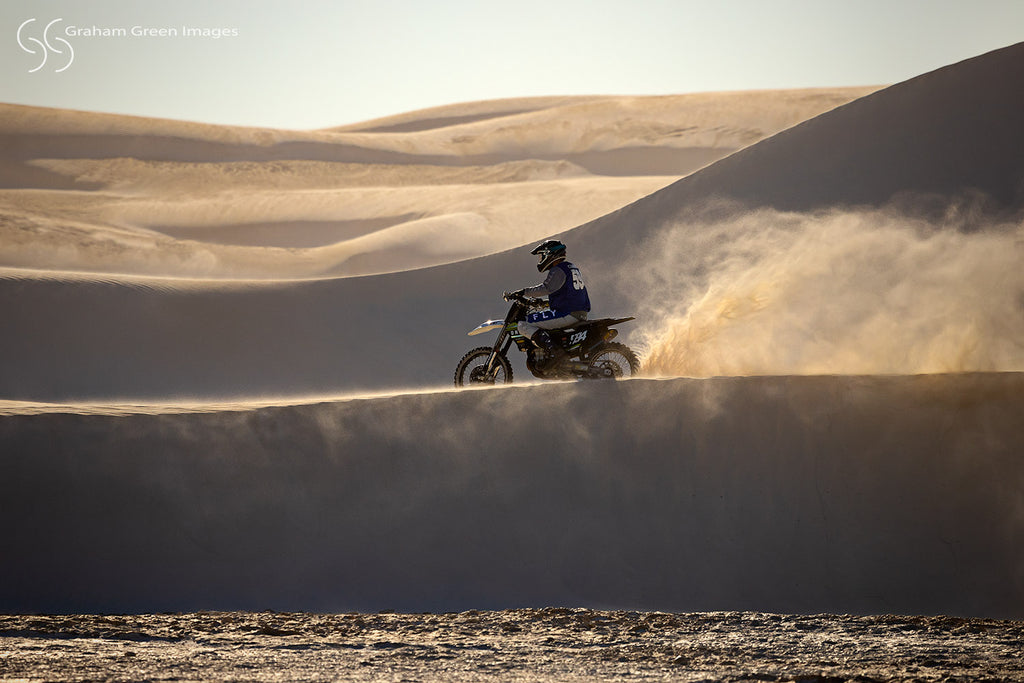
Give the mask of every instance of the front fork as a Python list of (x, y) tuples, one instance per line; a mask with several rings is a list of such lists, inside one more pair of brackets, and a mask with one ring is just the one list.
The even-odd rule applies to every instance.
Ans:
[(486, 370), (486, 377), (493, 381), (497, 368), (497, 358), (499, 354), (507, 354), (512, 342), (511, 336), (506, 328), (497, 338), (488, 359)]

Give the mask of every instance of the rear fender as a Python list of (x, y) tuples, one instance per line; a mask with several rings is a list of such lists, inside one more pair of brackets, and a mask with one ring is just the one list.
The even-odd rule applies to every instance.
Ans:
[[(601, 349), (606, 343), (611, 341), (618, 336), (618, 331), (602, 325), (598, 325), (589, 328), (585, 337), (569, 348), (573, 355), (579, 354), (581, 358), (586, 358)], [(571, 334), (568, 340), (572, 340)]]

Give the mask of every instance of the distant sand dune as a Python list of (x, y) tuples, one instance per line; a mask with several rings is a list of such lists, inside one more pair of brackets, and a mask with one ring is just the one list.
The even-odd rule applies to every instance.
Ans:
[[(868, 92), (870, 88), (643, 97), (539, 98), (455, 105), (339, 129), (320, 131), (282, 131), (0, 105), (0, 210), (0, 265), (163, 277), (296, 278), (360, 275), (425, 267), (495, 252), (577, 226), (643, 196), (766, 135)], [(82, 207), (58, 216), (77, 227), (73, 245), (48, 258), (39, 251), (54, 251), (52, 220), (56, 215), (34, 195), (40, 190), (68, 193), (55, 199), (62, 207)], [(257, 247), (320, 248), (335, 245), (329, 253), (293, 254)], [(280, 234), (260, 240), (266, 229), (254, 229), (242, 238), (238, 226), (271, 226)], [(148, 236), (129, 245), (120, 235), (133, 226)], [(389, 230), (376, 238), (354, 233), (356, 227)], [(244, 246), (251, 250), (209, 249), (191, 243)], [(119, 262), (108, 257), (112, 242), (126, 257)], [(399, 244), (394, 235), (398, 226), (411, 241)], [(389, 222), (392, 216), (417, 216), (415, 221)], [(301, 226), (292, 239), (283, 235), (289, 227)], [(361, 241), (340, 249), (340, 243), (354, 237)], [(152, 239), (152, 227), (169, 239)], [(446, 240), (435, 239), (446, 223)], [(207, 238), (195, 228), (210, 227)], [(15, 223), (21, 235), (10, 235)]]

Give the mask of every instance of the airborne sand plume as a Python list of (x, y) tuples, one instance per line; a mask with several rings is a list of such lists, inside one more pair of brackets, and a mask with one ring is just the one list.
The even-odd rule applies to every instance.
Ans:
[[(110, 265), (161, 244), (187, 262), (204, 221), (222, 211), (215, 242), (246, 233), (246, 200), (264, 197), (251, 238), (265, 239), (287, 222), (306, 243), (320, 243), (336, 198), (328, 188), (299, 189), (311, 213), (287, 215), (287, 196), (334, 153), (362, 183), (383, 165), (426, 164), (462, 198), (481, 163), (498, 176), (564, 174), (602, 183), (632, 178), (599, 173), (633, 152), (634, 133), (607, 147), (608, 125), (592, 140), (584, 124), (569, 127), (582, 152), (535, 120), (509, 127), (494, 103), (372, 123), (367, 129), (297, 135), (244, 131), (229, 141), (221, 129), (196, 132), (182, 150), (229, 164), (196, 170), (198, 185), (238, 171), (255, 182), (283, 162), (287, 188), (261, 184), (252, 198), (226, 192), (183, 207), (151, 194), (182, 159), (144, 157), (144, 143), (106, 130), (24, 138), (5, 168), (53, 187), (3, 193), (16, 258), (42, 258), (33, 241), (68, 245), (67, 262), (6, 268), (0, 281), (0, 301), (9, 333), (0, 336), (4, 509), (13, 561), (0, 568), (0, 609), (29, 611), (200, 609), (226, 607), (331, 610), (392, 608), (435, 610), (553, 604), (676, 610), (878, 611), (1024, 617), (1024, 433), (1021, 429), (1021, 220), (1024, 209), (1023, 43), (862, 96), (744, 148), (629, 204), (563, 232), (601, 314), (639, 314), (623, 338), (644, 348), (652, 373), (771, 375), (657, 379), (351, 398), (352, 394), (447, 386), (470, 327), (503, 311), (498, 292), (536, 278), (520, 242), (413, 268), (413, 254), (393, 273), (310, 278), (305, 262), (285, 280), (234, 281), (219, 272), (112, 272)], [(676, 121), (650, 142), (678, 163), (686, 123)], [(395, 227), (362, 206), (341, 229), (379, 232)], [(111, 257), (90, 273), (62, 270), (95, 248)], [(491, 141), (441, 135), (452, 124), (492, 130)], [(558, 177), (530, 199), (571, 203)], [(405, 226), (430, 219), (404, 206), (387, 214)], [(310, 256), (275, 243), (260, 258)], [(401, 149), (402, 136), (422, 133), (423, 151)], [(530, 150), (523, 158), (494, 157), (508, 146)], [(77, 180), (101, 184), (81, 194), (67, 193)], [(597, 117), (599, 100), (570, 102)], [(104, 163), (108, 147), (133, 160)], [(146, 181), (130, 191), (124, 183), (135, 170)], [(177, 124), (163, 122), (158, 137), (171, 135)], [(331, 147), (331, 135), (360, 136)], [(308, 397), (259, 403), (265, 396)]]
[[(890, 208), (802, 213), (713, 205), (660, 234), (640, 257), (651, 277), (650, 289), (664, 293), (656, 301), (639, 302), (647, 374), (677, 376), (792, 374), (906, 374), (977, 371), (1024, 371), (1024, 318), (1022, 314), (1024, 222), (991, 220), (984, 230), (969, 231), (964, 224), (974, 218), (951, 214), (940, 221), (901, 214)], [(705, 217), (724, 213), (733, 216), (726, 220)]]

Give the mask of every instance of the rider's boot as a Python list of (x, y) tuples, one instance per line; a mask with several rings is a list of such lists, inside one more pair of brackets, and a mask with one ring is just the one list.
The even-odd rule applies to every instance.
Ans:
[(555, 368), (567, 355), (560, 345), (556, 344), (548, 331), (541, 329), (533, 336), (532, 341), (546, 352), (546, 359), (542, 366), (542, 370), (549, 370)]

